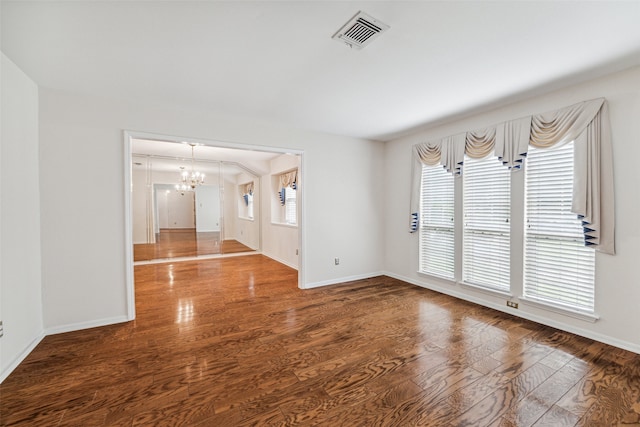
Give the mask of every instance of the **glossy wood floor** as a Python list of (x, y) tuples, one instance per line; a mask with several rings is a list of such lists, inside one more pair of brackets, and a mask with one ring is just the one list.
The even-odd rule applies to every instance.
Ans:
[(47, 426), (243, 426), (247, 425), (398, 426), (606, 426), (640, 424), (640, 356), (384, 277), (304, 291), (297, 289), (295, 271), (260, 255), (136, 267), (137, 320), (129, 323), (47, 337), (0, 387), (0, 425)]
[(252, 249), (236, 240), (228, 239), (220, 241), (220, 232), (196, 232), (195, 229), (161, 229), (160, 233), (156, 234), (156, 244), (134, 244), (134, 261), (141, 261), (185, 257), (194, 257), (202, 255), (220, 254), (224, 254), (244, 252), (252, 252)]

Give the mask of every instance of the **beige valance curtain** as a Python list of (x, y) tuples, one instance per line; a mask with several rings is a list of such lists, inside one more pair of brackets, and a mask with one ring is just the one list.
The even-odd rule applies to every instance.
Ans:
[(533, 116), (531, 126), (530, 145), (539, 148), (548, 148), (574, 141), (574, 183), (572, 205), (572, 211), (581, 218), (585, 232), (585, 243), (591, 245), (601, 252), (615, 254), (614, 229), (614, 198), (613, 165), (611, 134), (608, 113), (608, 105), (604, 99), (597, 99), (568, 107), (560, 110)]
[(279, 177), (280, 187), (284, 188), (286, 187), (290, 187), (294, 188), (296, 187), (297, 179), (297, 169), (295, 170), (281, 174)]
[(484, 129), (467, 133), (466, 136), (464, 153), (471, 158), (478, 159), (484, 158), (494, 151), (496, 139), (496, 128), (494, 127)]
[(513, 170), (519, 169), (526, 157), (529, 145), (539, 148), (548, 148), (575, 140), (574, 161), (574, 189), (572, 210), (582, 219), (585, 232), (585, 243), (604, 253), (614, 254), (614, 208), (613, 163), (607, 102), (602, 98), (576, 104), (559, 110), (509, 121), (494, 126), (449, 137), (433, 142), (413, 145), (412, 184), (410, 207), (410, 233), (418, 230), (419, 216), (419, 195), (422, 164), (431, 165), (441, 164), (446, 170), (457, 176), (461, 174), (465, 155), (474, 158), (483, 158), (493, 153), (505, 166)]
[(496, 126), (496, 140), (494, 153), (505, 166), (512, 170), (516, 170), (520, 169), (528, 150), (529, 138), (532, 118), (529, 116), (500, 124)]
[(251, 182), (243, 184), (240, 185), (239, 188), (241, 196), (243, 196), (249, 194), (253, 194), (254, 190), (254, 181), (251, 181)]

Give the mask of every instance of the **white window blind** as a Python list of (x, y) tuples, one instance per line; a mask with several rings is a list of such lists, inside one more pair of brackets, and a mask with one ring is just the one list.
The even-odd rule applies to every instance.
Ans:
[(454, 280), (454, 179), (453, 174), (446, 172), (443, 167), (439, 166), (423, 166), (422, 171), (421, 185), (419, 271), (425, 273), (435, 275)]
[(464, 215), (463, 238), (463, 282), (505, 292), (510, 291), (510, 171), (495, 157), (491, 156), (481, 159), (465, 158), (463, 173), (463, 203)]
[(530, 148), (527, 158), (525, 173), (525, 245), (524, 268), (524, 296), (529, 299), (553, 306), (580, 312), (594, 313), (594, 283), (595, 255), (594, 250), (584, 245), (584, 236), (581, 222), (571, 210), (573, 185), (573, 142), (560, 147), (547, 150)]
[(297, 201), (296, 203), (297, 195), (297, 190), (291, 187), (285, 187), (285, 223), (293, 225), (297, 224)]

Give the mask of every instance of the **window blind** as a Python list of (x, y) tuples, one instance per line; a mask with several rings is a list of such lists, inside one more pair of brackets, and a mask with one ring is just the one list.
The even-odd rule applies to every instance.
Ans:
[(420, 217), (420, 239), (419, 272), (440, 276), (454, 280), (454, 177), (441, 166), (429, 166), (423, 165), (422, 169), (421, 184)]
[(463, 238), (463, 282), (506, 292), (510, 290), (510, 172), (496, 157), (489, 156), (482, 159), (465, 158), (463, 176), (463, 207), (464, 215)]
[(574, 143), (572, 142), (561, 147), (545, 150), (531, 147), (527, 157), (525, 173), (525, 245), (524, 268), (524, 297), (545, 304), (581, 312), (594, 313), (594, 292), (595, 254), (593, 249), (585, 246), (582, 224), (575, 214), (571, 212), (573, 184), (573, 157)]
[(297, 190), (291, 187), (287, 187), (284, 189), (285, 193), (285, 223), (294, 225), (297, 224), (297, 193), (296, 195)]

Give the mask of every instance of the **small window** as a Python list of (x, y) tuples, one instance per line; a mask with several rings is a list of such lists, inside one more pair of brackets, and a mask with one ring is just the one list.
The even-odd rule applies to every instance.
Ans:
[(254, 219), (254, 198), (253, 194), (247, 194), (246, 197), (247, 197), (246, 202), (246, 207), (247, 217), (250, 219)]
[(255, 184), (254, 180), (249, 182), (245, 183), (238, 186), (240, 194), (238, 205), (238, 218), (254, 220), (254, 206)]
[(285, 224), (296, 225), (297, 223), (297, 190), (291, 187), (285, 187)]

